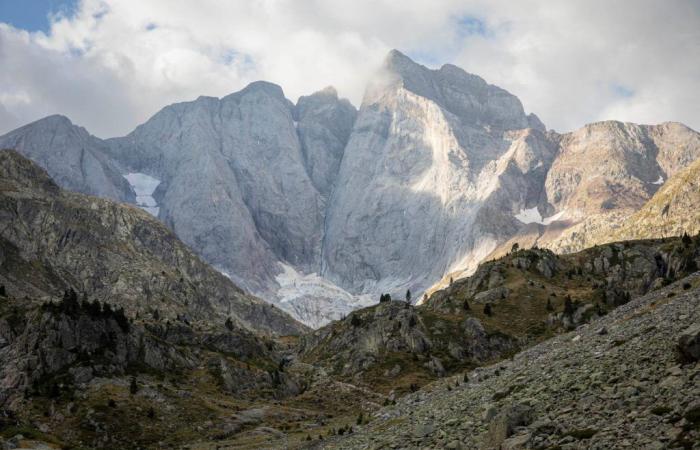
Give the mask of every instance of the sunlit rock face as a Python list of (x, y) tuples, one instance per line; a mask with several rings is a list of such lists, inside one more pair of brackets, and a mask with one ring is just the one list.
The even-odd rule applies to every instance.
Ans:
[(518, 225), (511, 208), (538, 203), (541, 185), (554, 153), (537, 118), (526, 115), (520, 102), (515, 96), (451, 65), (433, 71), (419, 65), (395, 50), (386, 59), (384, 67), (368, 88), (342, 161), (336, 187), (329, 203), (324, 250), (324, 275), (352, 292), (375, 292), (399, 287), (420, 290), (455, 266), (474, 265)]

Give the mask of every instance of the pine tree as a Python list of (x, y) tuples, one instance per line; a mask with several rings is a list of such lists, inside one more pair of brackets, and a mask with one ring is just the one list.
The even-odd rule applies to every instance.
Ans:
[(229, 331), (233, 331), (234, 327), (233, 323), (230, 317), (228, 317), (225, 322), (225, 326)]
[(489, 317), (493, 315), (493, 313), (492, 308), (490, 303), (486, 303), (483, 311), (485, 315), (489, 316)]
[(517, 253), (519, 250), (519, 245), (517, 242), (513, 244), (511, 248), (511, 253)]
[(64, 291), (62, 302), (62, 307), (64, 312), (71, 314), (77, 312), (79, 308), (78, 296), (74, 289), (70, 288), (69, 290)]
[(405, 297), (407, 303), (410, 303), (411, 301), (411, 293), (410, 289), (407, 289)]
[(454, 281), (452, 276), (451, 278), (450, 276), (449, 285), (452, 286)]
[(132, 376), (130, 381), (130, 385), (129, 390), (131, 395), (135, 395), (138, 391), (139, 389), (136, 378), (135, 376)]
[(466, 298), (463, 303), (463, 309), (466, 310), (470, 310), (470, 306), (468, 301)]
[(551, 299), (549, 297), (547, 300), (546, 310), (549, 311), (553, 311), (554, 309), (551, 303)]
[(0, 285), (0, 296), (5, 297), (7, 297), (6, 292), (6, 290), (5, 285)]
[(565, 300), (563, 313), (565, 316), (572, 317), (574, 313), (574, 308), (573, 303), (570, 296), (568, 295), (567, 295)]
[(681, 240), (685, 247), (689, 247), (692, 243), (692, 239), (690, 237), (687, 233), (688, 232), (684, 232), (682, 236)]

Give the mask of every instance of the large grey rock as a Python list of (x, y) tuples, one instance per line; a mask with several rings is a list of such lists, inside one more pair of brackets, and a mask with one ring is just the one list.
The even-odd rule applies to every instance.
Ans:
[(685, 362), (695, 362), (700, 360), (700, 325), (697, 324), (685, 329), (678, 339), (677, 348), (681, 358)]

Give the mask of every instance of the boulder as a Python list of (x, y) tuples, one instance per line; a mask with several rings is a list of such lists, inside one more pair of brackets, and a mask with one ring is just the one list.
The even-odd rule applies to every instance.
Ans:
[(697, 362), (700, 358), (700, 324), (694, 324), (682, 332), (678, 338), (677, 345), (677, 350), (679, 354), (679, 358), (683, 363)]

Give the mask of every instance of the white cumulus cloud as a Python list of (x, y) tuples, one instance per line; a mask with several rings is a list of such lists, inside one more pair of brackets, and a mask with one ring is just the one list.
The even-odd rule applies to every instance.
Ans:
[(206, 95), (222, 96), (240, 89), (252, 81), (263, 79), (280, 84), (291, 100), (332, 84), (355, 104), (360, 104), (365, 84), (390, 48), (397, 48), (432, 67), (451, 62), (519, 96), (528, 111), (537, 113), (548, 127), (565, 131), (595, 120), (614, 119), (651, 123), (676, 119), (700, 130), (700, 8), (695, 0), (615, 2), (598, 0), (555, 2), (547, 0), (497, 1), (409, 0), (260, 0), (221, 1), (215, 0), (80, 0), (74, 15), (52, 17), (50, 31), (29, 33), (0, 22), (0, 133), (49, 114), (62, 113), (102, 138), (125, 134), (165, 105)]

